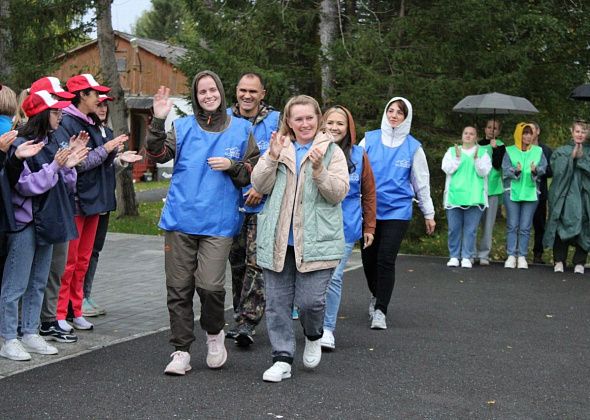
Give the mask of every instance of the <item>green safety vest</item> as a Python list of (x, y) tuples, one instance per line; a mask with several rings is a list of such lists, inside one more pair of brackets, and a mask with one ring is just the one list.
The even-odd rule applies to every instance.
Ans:
[[(495, 169), (493, 166), (488, 176), (488, 196), (499, 195), (503, 193), (502, 174), (501, 169)], [(493, 149), (491, 145), (481, 145), (480, 148), (484, 149), (489, 156), (491, 161), (492, 159)], [(505, 145), (500, 139), (496, 139), (497, 146)]]
[[(484, 177), (478, 175), (475, 168), (475, 162), (474, 157), (469, 156), (465, 153), (461, 153), (459, 168), (451, 175), (447, 200), (447, 204), (454, 207), (462, 206), (466, 206), (485, 205)], [(478, 151), (478, 158), (487, 153), (481, 146)], [(454, 147), (450, 147), (448, 152), (456, 157)]]
[(522, 171), (520, 175), (519, 179), (512, 179), (510, 188), (511, 190), (510, 197), (513, 202), (525, 201), (537, 201), (537, 186), (532, 177), (530, 165), (533, 161), (537, 167), (542, 159), (542, 148), (533, 144), (527, 151), (522, 151), (513, 145), (506, 148), (506, 152), (515, 168), (520, 161)]

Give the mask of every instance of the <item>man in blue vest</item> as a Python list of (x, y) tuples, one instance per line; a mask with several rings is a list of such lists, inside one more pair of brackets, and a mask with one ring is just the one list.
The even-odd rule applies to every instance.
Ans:
[[(264, 205), (264, 197), (250, 186), (243, 188), (244, 203), (243, 207), (244, 219), (240, 232), (234, 239), (229, 258), (232, 270), (233, 303), (236, 325), (228, 331), (227, 337), (233, 338), (238, 346), (246, 347), (252, 344), (255, 327), (260, 321), (264, 313), (265, 305), (264, 285), (261, 268), (256, 265), (256, 245), (257, 215)], [(261, 157), (267, 150), (272, 132), (278, 130), (280, 118), (280, 113), (263, 102), (266, 92), (262, 77), (257, 73), (249, 72), (241, 75), (236, 88), (236, 94), (237, 102), (231, 107), (227, 109), (227, 113), (235, 117), (248, 120), (252, 123), (252, 132), (256, 140)]]

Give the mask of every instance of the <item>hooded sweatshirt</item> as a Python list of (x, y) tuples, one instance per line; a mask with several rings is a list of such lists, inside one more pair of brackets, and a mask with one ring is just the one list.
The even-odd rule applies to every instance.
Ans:
[[(360, 181), (360, 186), (362, 213), (362, 234), (374, 234), (376, 226), (376, 200), (375, 181), (373, 173), (367, 154), (363, 150), (362, 157), (362, 171)], [(353, 149), (360, 146), (356, 146), (356, 128), (354, 120), (350, 111), (346, 108), (342, 106), (335, 106), (345, 113), (347, 118), (348, 133), (350, 136), (351, 148), (350, 153), (353, 154)], [(350, 180), (351, 184), (351, 188), (342, 205), (345, 212), (347, 208), (347, 200), (352, 199), (353, 189), (353, 175), (351, 174)], [(345, 231), (345, 235), (348, 233), (346, 215), (344, 213)], [(346, 241), (350, 243), (350, 237), (346, 237)]]
[[(398, 147), (404, 143), (410, 132), (413, 114), (412, 104), (406, 98), (400, 97), (394, 97), (388, 101), (383, 113), (381, 125), (381, 140), (383, 145), (387, 147), (394, 148)], [(433, 219), (435, 214), (434, 207), (430, 194), (430, 178), (428, 165), (425, 154), (421, 146), (416, 150), (411, 163), (411, 168), (410, 181), (415, 194), (418, 200), (418, 204), (423, 214), (425, 219)], [(393, 101), (402, 100), (408, 108), (408, 114), (403, 122), (396, 128), (391, 127), (387, 118), (387, 111)], [(365, 139), (363, 138), (359, 145), (365, 148)]]
[[(207, 70), (198, 73), (193, 79), (191, 93), (193, 113), (196, 121), (202, 129), (211, 132), (219, 132), (227, 128), (232, 118), (227, 115), (226, 108), (225, 91), (219, 77), (213, 72)], [(174, 158), (176, 153), (176, 135), (174, 127), (166, 134), (165, 130), (165, 119), (154, 118), (149, 127), (146, 142), (146, 156), (157, 163), (164, 163)], [(259, 151), (254, 136), (250, 135), (246, 152), (241, 160), (231, 160), (231, 167), (226, 171), (236, 186), (241, 187), (247, 186), (250, 182), (250, 174), (259, 157)], [(196, 90), (199, 80), (207, 76), (212, 77), (216, 84), (220, 94), (221, 102), (217, 110), (213, 112), (207, 112), (199, 105), (196, 94)]]

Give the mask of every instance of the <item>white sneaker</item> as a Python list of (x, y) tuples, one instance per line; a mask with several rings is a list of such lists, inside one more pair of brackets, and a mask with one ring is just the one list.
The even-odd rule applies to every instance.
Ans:
[(510, 257), (509, 255), (505, 262), (504, 267), (504, 268), (508, 268), (512, 269), (516, 268), (516, 257), (511, 255)]
[(310, 341), (306, 336), (305, 341), (305, 346), (303, 356), (303, 363), (305, 367), (310, 368), (314, 368), (318, 366), (321, 360), (321, 354), (322, 356), (320, 340)]
[(482, 266), (488, 266), (490, 265), (490, 261), (488, 259), (484, 258), (480, 258), (479, 261), (479, 265)]
[(26, 351), (21, 343), (18, 339), (12, 339), (6, 341), (0, 349), (0, 356), (16, 361), (26, 361), (31, 360), (31, 355)]
[(36, 334), (24, 334), (21, 342), (25, 350), (31, 353), (35, 353), (45, 355), (53, 355), (58, 354), (58, 349), (55, 347), (47, 343), (40, 335)]
[(222, 329), (218, 334), (207, 334), (207, 345), (208, 351), (206, 359), (206, 362), (209, 368), (214, 369), (221, 368), (225, 363), (227, 359), (227, 352), (224, 344), (225, 338), (225, 333)]
[(335, 338), (332, 331), (326, 329), (325, 328), (321, 339), (320, 340), (320, 344), (323, 349), (332, 350), (336, 349), (335, 348)]
[(461, 261), (461, 267), (464, 268), (472, 268), (472, 261), (470, 259), (464, 258)]
[(450, 267), (459, 267), (460, 263), (458, 258), (454, 258), (454, 256), (452, 259), (451, 257), (447, 263), (447, 266)]
[(281, 382), (282, 379), (286, 379), (291, 377), (291, 365), (285, 362), (277, 361), (268, 369), (264, 372), (263, 377), (263, 381), (270, 382), (274, 382), (276, 383)]
[(520, 256), (518, 257), (517, 268), (520, 269), (528, 269), (528, 264), (526, 259), (524, 256)]
[(67, 333), (69, 333), (73, 332), (73, 327), (65, 320), (57, 320), (59, 328)]
[(576, 274), (584, 274), (585, 270), (585, 269), (584, 265), (580, 264), (576, 264), (578, 265), (575, 265), (574, 272)]
[(381, 310), (377, 309), (375, 312), (370, 328), (373, 329), (383, 330), (387, 329), (386, 321), (386, 317)]
[(369, 311), (369, 318), (372, 319), (375, 311), (376, 297), (372, 296), (370, 300)]
[(564, 267), (563, 262), (556, 262), (554, 266), (554, 272), (557, 273), (563, 273), (564, 271)]
[(81, 317), (77, 317), (73, 319), (73, 327), (79, 330), (92, 330), (94, 326), (93, 325), (93, 324), (89, 322), (82, 316)]
[(183, 375), (192, 369), (190, 365), (190, 353), (183, 351), (176, 351), (171, 354), (172, 360), (166, 367), (164, 373), (170, 375)]

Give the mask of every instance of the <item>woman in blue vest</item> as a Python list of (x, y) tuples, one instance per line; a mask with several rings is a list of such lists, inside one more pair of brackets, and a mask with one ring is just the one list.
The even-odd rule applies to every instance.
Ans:
[(344, 255), (334, 272), (330, 281), (326, 298), (326, 307), (324, 321), (324, 331), (321, 341), (321, 347), (330, 350), (335, 349), (335, 339), (334, 334), (341, 297), (342, 281), (344, 270), (356, 242), (363, 237), (365, 248), (372, 244), (375, 230), (376, 208), (375, 181), (365, 150), (356, 144), (356, 134), (355, 123), (349, 110), (341, 106), (336, 106), (327, 110), (324, 114), (322, 124), (326, 132), (333, 136), (332, 140), (342, 149), (346, 158), (349, 174), (349, 192), (342, 203), (345, 243)]
[(507, 253), (508, 257), (504, 264), (504, 268), (511, 268), (528, 269), (528, 264), (526, 259), (533, 217), (537, 206), (539, 189), (538, 184), (539, 178), (545, 174), (547, 162), (539, 146), (532, 144), (534, 137), (535, 128), (532, 124), (520, 123), (516, 127), (514, 133), (515, 144), (506, 148), (506, 153), (503, 159), (502, 166), (504, 189), (504, 204), (506, 209), (507, 223)]
[[(57, 350), (38, 335), (39, 318), (44, 291), (48, 276), (53, 244), (73, 239), (76, 235), (70, 194), (75, 188), (76, 172), (73, 168), (87, 156), (86, 149), (72, 150), (60, 147), (51, 134), (59, 125), (62, 109), (70, 104), (66, 101), (56, 101), (48, 91), (40, 91), (30, 95), (22, 104), (29, 121), (18, 130), (19, 138), (15, 141), (10, 152), (18, 154), (19, 146), (31, 140), (42, 145), (36, 154), (27, 158), (17, 183), (12, 190), (12, 200), (16, 230), (8, 234), (8, 251), (0, 299), (0, 334), (4, 339), (4, 344), (0, 350), (0, 356), (13, 360), (31, 360), (30, 353), (57, 354)], [(19, 302), (22, 298), (21, 330), (23, 334), (22, 340), (17, 340), (17, 327), (19, 323)]]
[(190, 346), (195, 339), (194, 327), (193, 297), (196, 288), (201, 304), (200, 324), (207, 337), (207, 366), (212, 369), (223, 367), (228, 357), (224, 342), (224, 310), (226, 265), (233, 239), (240, 229), (239, 207), (242, 200), (241, 188), (250, 183), (250, 173), (258, 158), (259, 151), (251, 131), (251, 122), (227, 114), (224, 89), (219, 77), (211, 71), (202, 71), (194, 77), (191, 90), (194, 114), (175, 120), (172, 131), (165, 133), (164, 123), (173, 106), (169, 89), (162, 86), (154, 97), (154, 118), (148, 132), (147, 151), (149, 157), (160, 164), (174, 158), (174, 171), (159, 226), (165, 231), (165, 266), (168, 310), (170, 315), (171, 335), (170, 343), (175, 347), (171, 361), (165, 368), (165, 374), (183, 375), (190, 370)]
[(315, 99), (305, 95), (291, 97), (285, 107), (279, 132), (272, 135), (268, 150), (256, 166), (252, 174), (253, 189), (263, 194), (269, 194), (263, 210), (258, 214), (257, 251), (257, 263), (262, 267), (266, 290), (266, 316), (268, 332), (272, 347), (273, 365), (263, 373), (263, 381), (277, 382), (290, 377), (296, 344), (291, 311), (295, 303), (300, 309), (300, 321), (305, 334), (304, 366), (311, 369), (320, 364), (326, 292), (333, 270), (338, 264), (344, 253), (344, 239), (341, 203), (348, 191), (348, 170), (345, 157), (341, 149), (332, 142), (328, 134), (318, 133), (321, 117), (319, 105)]
[(125, 134), (106, 142), (99, 128), (100, 121), (96, 115), (97, 108), (100, 102), (98, 94), (109, 92), (110, 88), (98, 84), (91, 74), (81, 74), (70, 78), (66, 83), (68, 92), (75, 95), (70, 106), (64, 109), (64, 116), (55, 135), (59, 142), (67, 144), (70, 138), (82, 132), (89, 134), (88, 146), (91, 150), (87, 160), (77, 169), (78, 175), (76, 191), (76, 213), (75, 220), (79, 236), (68, 244), (67, 259), (58, 296), (56, 317), (60, 328), (68, 333), (74, 329), (66, 320), (70, 300), (73, 311), (73, 327), (82, 330), (93, 330), (93, 325), (84, 318), (82, 309), (84, 280), (91, 256), (100, 213), (112, 211), (116, 209), (115, 192), (115, 176), (113, 162), (121, 145), (128, 139)]
[(377, 219), (375, 236), (373, 246), (362, 249), (362, 259), (365, 274), (372, 297), (369, 308), (372, 329), (387, 329), (386, 316), (395, 281), (395, 263), (400, 246), (412, 216), (412, 205), (415, 195), (425, 219), (426, 233), (433, 234), (436, 224), (434, 218), (434, 207), (430, 196), (429, 171), (425, 155), (420, 143), (410, 133), (412, 118), (412, 105), (406, 98), (394, 97), (386, 104), (381, 123), (381, 129), (367, 132), (360, 146), (365, 148), (375, 177), (377, 201)]
[(475, 244), (477, 229), (483, 211), (488, 205), (487, 177), (491, 170), (492, 166), (490, 157), (484, 148), (477, 147), (477, 129), (473, 126), (465, 126), (462, 135), (462, 145), (449, 148), (443, 157), (442, 169), (446, 174), (444, 197), (444, 205), (447, 213), (448, 227), (448, 245), (450, 256), (447, 266), (468, 268), (472, 267), (471, 259)]

